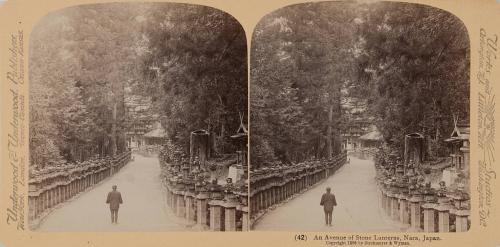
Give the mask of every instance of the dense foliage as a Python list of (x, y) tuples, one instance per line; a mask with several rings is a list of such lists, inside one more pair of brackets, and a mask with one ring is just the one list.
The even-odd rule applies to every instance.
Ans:
[(128, 32), (138, 27), (132, 22), (128, 21), (133, 10), (120, 5), (93, 5), (82, 7), (76, 7), (49, 14), (38, 23), (31, 36), (30, 53), (30, 141), (31, 163), (41, 167), (64, 160), (68, 161), (83, 160), (95, 155), (104, 156), (112, 155), (125, 149), (125, 141), (123, 121), (125, 114), (123, 95), (123, 90), (126, 81), (134, 76), (134, 71), (130, 69), (135, 53), (133, 49), (136, 37)]
[[(341, 124), (340, 93), (341, 85), (349, 78), (342, 75), (349, 74), (351, 60), (349, 55), (351, 46), (348, 41), (352, 38), (353, 27), (349, 23), (353, 9), (340, 8), (327, 4), (304, 4), (281, 9), (265, 17), (257, 26), (252, 42), (251, 65), (251, 126), (252, 164), (259, 164), (278, 160), (286, 163), (299, 161), (313, 157), (320, 158), (331, 157), (340, 150), (340, 135)], [(349, 4), (341, 3), (341, 5), (349, 6)]]
[[(469, 39), (464, 25), (459, 19), (447, 12), (431, 7), (406, 4), (391, 4), (385, 3), (377, 5), (367, 12), (366, 23), (361, 31), (364, 42), (364, 52), (358, 61), (365, 69), (365, 80), (359, 80), (360, 86), (371, 89), (370, 96), (370, 109), (378, 118), (377, 124), (388, 143), (398, 147), (401, 153), (405, 135), (412, 132), (422, 133), (428, 139), (428, 156), (442, 156), (446, 149), (442, 140), (449, 137), (453, 129), (454, 117), (463, 122), (469, 122)], [(381, 30), (376, 33), (369, 30)], [(363, 86), (371, 82), (370, 87)]]
[(163, 4), (158, 5), (149, 12), (142, 31), (146, 36), (148, 53), (144, 56), (143, 72), (148, 81), (158, 82), (147, 85), (148, 94), (152, 95), (163, 117), (162, 121), (172, 142), (181, 146), (188, 152), (189, 138), (190, 132), (200, 128), (215, 133), (217, 137), (216, 144), (218, 152), (229, 152), (234, 151), (234, 144), (229, 138), (238, 129), (240, 122), (240, 114), (247, 116), (247, 51), (246, 38), (243, 28), (232, 16), (213, 8), (190, 5), (177, 5)]
[[(324, 2), (295, 5), (283, 8), (263, 18), (257, 27), (253, 37), (251, 59), (251, 159), (254, 167), (278, 160), (283, 162), (298, 161), (309, 158), (331, 157), (331, 150), (339, 145), (330, 146), (330, 142), (341, 141), (339, 136), (331, 133), (339, 133), (346, 129), (349, 123), (341, 108), (343, 97), (349, 97), (351, 102), (366, 102), (367, 112), (383, 135), (385, 140), (393, 150), (402, 152), (405, 134), (419, 132), (425, 135), (429, 144), (427, 152), (430, 157), (443, 155), (446, 149), (443, 140), (452, 132), (454, 116), (462, 121), (469, 122), (469, 42), (466, 29), (459, 19), (447, 12), (434, 8), (421, 5), (397, 3), (378, 3), (364, 4), (340, 2)], [(347, 96), (336, 92), (341, 89), (347, 89)], [(333, 121), (328, 117), (333, 106)]]
[(61, 10), (50, 14), (39, 21), (31, 36), (30, 53), (30, 143), (31, 163), (40, 167), (63, 161), (85, 160), (92, 156), (110, 156), (126, 149), (127, 115), (125, 97), (126, 89), (131, 88), (133, 93), (153, 97), (153, 109), (166, 128), (171, 142), (183, 148), (187, 152), (190, 131), (201, 128), (217, 133), (219, 145), (222, 151), (230, 151), (234, 147), (228, 137), (239, 127), (239, 113), (247, 115), (246, 50), (245, 34), (239, 23), (226, 13), (207, 7), (179, 4), (120, 4), (82, 5)]

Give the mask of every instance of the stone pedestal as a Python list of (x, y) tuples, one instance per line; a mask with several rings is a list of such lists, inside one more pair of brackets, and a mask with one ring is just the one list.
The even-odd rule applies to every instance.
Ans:
[(282, 198), (281, 200), (281, 191), (282, 191), (280, 186), (276, 186), (278, 187), (275, 187), (276, 191), (276, 202), (277, 204), (281, 202)]
[(266, 191), (265, 190), (261, 190), (260, 193), (260, 209), (262, 210), (266, 209), (266, 204), (265, 195)]
[(410, 219), (409, 204), (408, 199), (403, 196), (399, 198), (399, 206), (400, 204), (399, 213), (399, 220), (404, 224), (410, 224)]
[(208, 203), (210, 208), (210, 230), (213, 231), (220, 231), (224, 230), (223, 226), (222, 215), (222, 207), (221, 205), (223, 202), (219, 200), (213, 200)]
[(249, 209), (248, 207), (242, 207), (242, 231), (248, 231), (250, 230), (249, 217), (249, 213), (248, 215)]
[(66, 184), (66, 199), (70, 199), (71, 197), (71, 189), (70, 185), (72, 184), (68, 183), (70, 184)]
[(190, 192), (186, 192), (185, 197), (185, 217), (189, 224), (190, 223), (194, 223), (195, 219), (195, 215), (194, 198), (195, 195), (194, 194)]
[(396, 221), (399, 220), (399, 203), (398, 199), (395, 194), (394, 196), (390, 198), (391, 200), (391, 219)]
[(470, 214), (470, 211), (468, 210), (456, 210), (455, 213), (456, 218), (455, 219), (456, 232), (464, 232), (468, 231), (468, 218)]
[(62, 195), (61, 193), (62, 200), (63, 202), (67, 200), (67, 187), (66, 185), (62, 185), (61, 187), (61, 191)]
[(184, 197), (183, 193), (179, 191), (178, 193), (177, 191), (175, 195), (177, 199), (176, 214), (179, 217), (185, 217), (185, 204)]
[(256, 194), (252, 196), (251, 195), (250, 202), (250, 210), (252, 214), (254, 214), (258, 212), (257, 203), (256, 204), (257, 200), (256, 201), (257, 197), (257, 194)]
[(272, 187), (266, 190), (266, 208), (268, 208), (272, 206)]
[(275, 187), (271, 187), (270, 192), (270, 206), (274, 205), (276, 203), (275, 200), (276, 199), (275, 190), (276, 188)]
[(285, 183), (284, 186), (283, 185), (285, 199), (288, 199), (289, 196), (288, 183)]
[(53, 204), (55, 207), (59, 202), (59, 190), (58, 186), (54, 187), (52, 190), (54, 191)]
[(172, 198), (171, 193), (168, 187), (166, 187), (166, 195), (167, 203), (168, 207), (172, 208)]
[(425, 232), (437, 232), (435, 221), (435, 212), (436, 212), (434, 208), (435, 208), (436, 204), (432, 203), (426, 203), (422, 205), (424, 217), (424, 223), (423, 228)]
[(196, 211), (197, 217), (197, 224), (202, 227), (208, 226), (207, 225), (208, 201), (209, 195), (208, 197), (208, 193), (204, 192), (200, 192), (196, 197), (197, 209), (197, 213)]
[(40, 204), (41, 200), (40, 196), (39, 194), (36, 198), (35, 203), (36, 207), (35, 208), (35, 218), (37, 218), (41, 212), (41, 206), (40, 208), (41, 204), (40, 206), (41, 202)]
[(55, 207), (58, 203), (59, 205), (59, 186), (57, 186), (53, 188), (54, 194), (54, 199), (53, 204)]
[(225, 231), (236, 231), (236, 208), (234, 207), (226, 207), (225, 205)]
[(422, 227), (421, 224), (421, 209), (420, 209), (423, 198), (420, 196), (413, 196), (409, 199), (410, 207), (410, 220), (411, 228), (415, 231), (420, 231)]
[(438, 204), (435, 208), (438, 214), (438, 231), (441, 232), (449, 232), (450, 230), (450, 218), (449, 216), (451, 208), (450, 200), (446, 197), (439, 197), (438, 200)]
[(227, 231), (236, 231), (236, 207), (238, 204), (235, 200), (234, 198), (231, 198), (222, 204), (222, 206), (224, 209), (224, 230)]
[(273, 204), (275, 204), (279, 203), (279, 188), (280, 187), (276, 186), (274, 187), (273, 188)]
[(48, 203), (48, 207), (51, 208), (52, 208), (53, 204), (53, 199), (54, 197), (53, 192), (55, 192), (51, 189), (49, 189), (48, 192), (49, 197), (48, 198), (49, 202)]
[(46, 192), (43, 192), (39, 195), (40, 199), (41, 211), (43, 211), (47, 208), (46, 205)]
[(385, 194), (381, 189), (380, 194), (380, 206), (385, 213), (386, 211), (386, 196)]
[(268, 207), (268, 200), (269, 202), (268, 195), (268, 190), (263, 190), (265, 191), (262, 191), (263, 209), (267, 209)]
[(62, 191), (63, 187), (59, 185), (57, 188), (58, 195), (57, 198), (57, 202), (58, 204), (63, 202), (64, 201), (63, 198), (63, 193)]
[(448, 232), (450, 231), (449, 226), (449, 211), (445, 210), (446, 211), (438, 211), (438, 228), (439, 232)]
[(35, 218), (36, 216), (35, 210), (36, 206), (36, 197), (29, 196), (28, 198), (28, 202), (30, 206), (29, 208), (29, 212), (28, 216), (29, 220), (31, 220)]
[(252, 201), (253, 201), (250, 209), (253, 213), (258, 213), (260, 210), (260, 204), (259, 197), (259, 193), (258, 193), (253, 196)]
[(387, 192), (386, 195), (386, 204), (385, 209), (386, 207), (386, 212), (387, 216), (391, 217), (392, 213), (392, 197), (393, 195), (389, 192)]
[(63, 202), (67, 200), (66, 195), (66, 186), (67, 185), (63, 184), (61, 186), (60, 184), (61, 190), (61, 202)]
[(171, 192), (172, 198), (172, 207), (171, 207), (174, 213), (178, 212), (177, 211), (177, 202), (178, 198), (174, 192), (174, 191)]

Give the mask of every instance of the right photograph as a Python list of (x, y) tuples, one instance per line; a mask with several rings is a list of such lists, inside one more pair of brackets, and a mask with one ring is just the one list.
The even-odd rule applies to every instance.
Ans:
[(251, 45), (250, 90), (250, 226), (256, 231), (411, 232), (466, 232), (470, 226), (470, 152), (469, 148), (470, 122), (470, 49), (468, 32), (461, 20), (445, 10), (425, 5), (394, 2), (337, 2), (333, 1), (292, 5), (277, 10), (264, 17), (255, 28)]

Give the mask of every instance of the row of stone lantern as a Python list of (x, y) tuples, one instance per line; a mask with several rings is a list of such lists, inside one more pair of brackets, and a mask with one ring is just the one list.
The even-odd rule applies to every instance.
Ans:
[(445, 183), (441, 180), (439, 189), (431, 188), (430, 182), (425, 182), (424, 178), (415, 172), (411, 162), (406, 171), (406, 173), (397, 168), (395, 170), (389, 166), (383, 167), (377, 166), (377, 173), (378, 181), (381, 192), (381, 206), (386, 214), (394, 221), (398, 221), (408, 226), (413, 231), (436, 232), (448, 232), (453, 231), (460, 232), (467, 231), (469, 227), (469, 219), (470, 211), (468, 194), (465, 192), (463, 184), (459, 185), (454, 191), (448, 191)]
[[(247, 231), (249, 227), (248, 214), (248, 186), (247, 173), (243, 171), (244, 175), (234, 182), (231, 178), (227, 178), (224, 184), (219, 184), (217, 177), (217, 163), (209, 162), (212, 152), (212, 138), (210, 132), (202, 130), (196, 130), (191, 133), (190, 144), (190, 153), (189, 158), (181, 152), (173, 153), (170, 158), (165, 153), (161, 158), (162, 170), (167, 198), (167, 204), (177, 216), (184, 219), (188, 225), (194, 226), (200, 230), (223, 231)], [(242, 124), (236, 134), (232, 137), (237, 143), (240, 150), (237, 151), (236, 167), (246, 170), (246, 153), (247, 131)]]
[(35, 171), (30, 174), (28, 199), (29, 209), (29, 219), (31, 227), (36, 227), (37, 222), (57, 205), (71, 198), (90, 187), (100, 182), (104, 179), (119, 171), (131, 158), (131, 152), (126, 152), (117, 156), (113, 159), (96, 159), (74, 164), (68, 164), (57, 167), (52, 167), (39, 171)]
[(333, 174), (339, 168), (346, 163), (347, 154), (344, 152), (329, 160), (317, 160), (300, 163), (289, 166), (281, 165), (276, 165), (263, 167), (251, 171), (250, 184), (251, 191), (250, 195), (251, 225), (253, 225), (261, 216), (265, 214), (270, 207), (281, 203), (310, 188), (310, 187), (319, 183)]
[(167, 197), (167, 204), (178, 217), (185, 219), (187, 224), (195, 226), (201, 230), (224, 231), (248, 231), (248, 213), (247, 186), (235, 187), (229, 178), (225, 185), (220, 185), (213, 179), (209, 184), (207, 177), (202, 175), (203, 180), (198, 178), (190, 179), (184, 174), (180, 175), (174, 171), (169, 174), (165, 174), (165, 185)]
[(443, 176), (438, 189), (431, 188), (431, 183), (427, 175), (427, 179), (419, 172), (423, 161), (425, 139), (422, 134), (416, 133), (405, 135), (404, 160), (392, 154), (388, 155), (389, 160), (381, 156), (376, 160), (377, 177), (382, 196), (381, 203), (384, 210), (392, 219), (408, 225), (415, 231), (436, 232), (448, 232), (452, 231), (463, 232), (469, 230), (470, 198), (464, 187), (468, 182), (462, 174), (468, 173), (469, 165), (469, 139), (470, 129), (468, 124), (459, 124), (458, 119), (454, 119), (454, 128), (451, 137), (443, 141), (450, 143), (451, 168), (442, 169)]

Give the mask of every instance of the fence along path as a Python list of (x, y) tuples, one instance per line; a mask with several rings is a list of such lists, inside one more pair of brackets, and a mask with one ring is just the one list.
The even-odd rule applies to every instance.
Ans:
[[(376, 172), (372, 161), (349, 156), (350, 162), (342, 166), (332, 175), (291, 200), (266, 213), (254, 226), (255, 230), (300, 231), (355, 231), (359, 232), (376, 231), (401, 231), (403, 226), (396, 224), (383, 215), (383, 211), (379, 205), (380, 195), (375, 178)], [(335, 194), (338, 206), (334, 208), (333, 214), (332, 227), (326, 226), (325, 223), (323, 209), (319, 204), (322, 195), (325, 191), (326, 187), (331, 187), (333, 193)]]
[[(117, 173), (76, 197), (57, 206), (40, 224), (38, 230), (45, 231), (157, 231), (183, 231), (187, 230), (176, 218), (166, 206), (164, 191), (161, 185), (160, 170), (158, 158), (141, 156), (136, 154), (134, 160), (130, 162)], [(105, 203), (107, 194), (116, 183), (124, 201), (119, 210), (118, 224), (111, 224), (109, 205)]]

